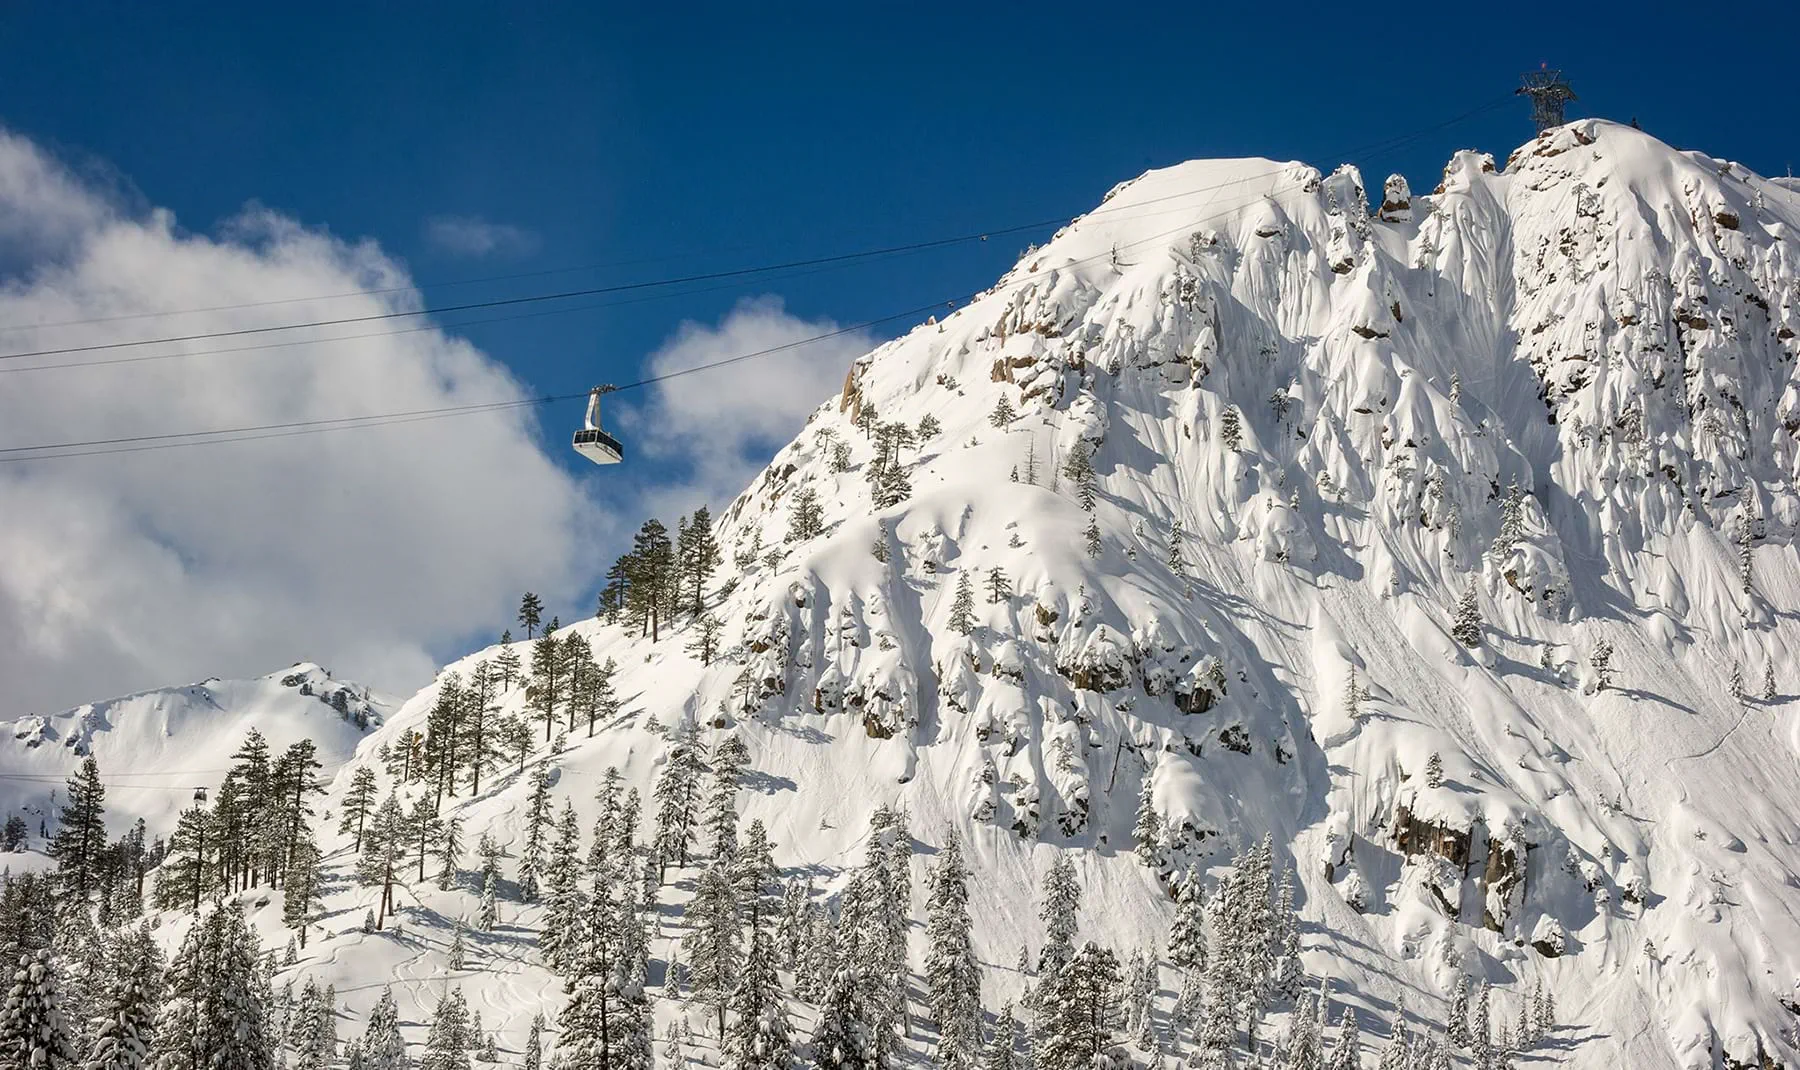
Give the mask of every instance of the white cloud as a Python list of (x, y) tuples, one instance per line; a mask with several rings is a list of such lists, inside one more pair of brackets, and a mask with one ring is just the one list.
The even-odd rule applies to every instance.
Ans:
[[(268, 672), (299, 659), (319, 660), (341, 675), (397, 690), (426, 680), (438, 654), (504, 625), (522, 589), (573, 594), (591, 577), (592, 510), (569, 477), (538, 448), (529, 410), (247, 443), (22, 464), (0, 463), (0, 715), (11, 715), (201, 678)], [(371, 243), (348, 243), (265, 210), (250, 209), (213, 237), (179, 233), (167, 212), (133, 212), (26, 141), (0, 130), (0, 325), (88, 323), (0, 330), (0, 354), (418, 308), (417, 291), (237, 308), (171, 317), (99, 320), (153, 311), (236, 305), (408, 284), (404, 271)], [(464, 342), (434, 330), (372, 339), (58, 371), (12, 372), (32, 364), (168, 352), (172, 345), (0, 363), (0, 447), (417, 409), (524, 396), (506, 370)], [(279, 337), (191, 343), (190, 351)]]
[(428, 220), (425, 228), (427, 240), (440, 251), (453, 256), (475, 259), (493, 256), (510, 258), (529, 255), (537, 250), (539, 243), (538, 236), (529, 230), (510, 224), (489, 222), (478, 217), (460, 216), (438, 216)]
[(663, 517), (666, 522), (702, 503), (718, 509), (740, 493), (775, 451), (791, 439), (822, 400), (837, 390), (850, 363), (876, 345), (867, 331), (857, 330), (812, 342), (803, 341), (841, 329), (830, 320), (808, 321), (787, 313), (780, 298), (767, 296), (740, 302), (716, 327), (688, 321), (645, 363), (648, 377), (797, 343), (793, 348), (657, 385), (648, 403), (626, 411), (621, 420), (634, 444), (652, 458), (672, 459), (687, 466), (686, 478), (655, 489), (645, 498), (645, 514)]

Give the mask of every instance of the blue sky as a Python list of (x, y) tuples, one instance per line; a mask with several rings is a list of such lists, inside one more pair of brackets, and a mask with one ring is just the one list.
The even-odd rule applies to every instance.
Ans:
[[(254, 204), (349, 240), (371, 240), (406, 265), (433, 305), (729, 269), (1071, 217), (1143, 169), (1196, 157), (1258, 155), (1335, 166), (1345, 153), (1492, 103), (1481, 115), (1383, 152), (1352, 153), (1373, 189), (1396, 169), (1427, 190), (1452, 150), (1471, 146), (1503, 156), (1531, 134), (1525, 102), (1508, 98), (1520, 72), (1544, 62), (1565, 67), (1582, 97), (1570, 114), (1639, 120), (1654, 135), (1781, 174), (1795, 155), (1792, 73), (1756, 51), (1800, 32), (1798, 15), (1734, 4), (1730, 19), (1668, 21), (1646, 5), (1545, 9), (1441, 7), (1406, 17), (1371, 8), (836, 5), (510, 5), (317, 4), (278, 13), (226, 5), (13, 4), (0, 11), (1, 129), (0, 274), (11, 276), (31, 249), (8, 239), (65, 224), (101, 233), (92, 189), (172, 213), (189, 233), (230, 233)], [(339, 456), (313, 440), (173, 453), (0, 479), (0, 504), (44, 520), (12, 578), (95, 610), (46, 639), (39, 618), (0, 597), (0, 675), (46, 682), (17, 702), (36, 709), (215, 672), (244, 674), (305, 656), (402, 685), (505, 623), (521, 586), (535, 586), (570, 613), (589, 608), (594, 577), (646, 509), (672, 515), (705, 497), (721, 505), (835, 383), (848, 352), (839, 344), (816, 370), (802, 358), (758, 363), (759, 382), (700, 375), (681, 381), (687, 407), (671, 422), (668, 396), (619, 399), (660, 409), (624, 426), (633, 463), (596, 471), (566, 450), (578, 402), (546, 415), (547, 465), (523, 430), (494, 426), (431, 446), (427, 429), (392, 433), (382, 454)], [(730, 353), (732, 345), (786, 341), (813, 322), (856, 323), (985, 288), (1037, 234), (664, 298), (466, 328), (467, 337), (536, 391), (556, 394)], [(19, 441), (67, 438), (59, 413), (113, 412), (130, 434), (341, 412), (334, 388), (388, 397), (387, 365), (342, 354), (319, 359), (303, 395), (276, 384), (295, 369), (251, 361), (6, 379), (0, 399), (46, 428), (10, 427)], [(205, 243), (163, 240), (140, 212), (134, 232), (161, 260), (90, 267), (102, 297), (121, 270), (141, 297), (169, 291), (184, 309), (225, 301)], [(339, 293), (343, 272), (304, 243), (272, 241), (239, 293)], [(80, 170), (82, 189), (45, 200), (25, 177), (43, 152)], [(486, 505), (516, 495), (504, 529), (474, 522), (459, 493)], [(449, 380), (395, 395), (392, 412), (462, 388)], [(590, 264), (603, 268), (471, 285), (454, 281)], [(287, 464), (291, 482), (327, 491), (321, 503), (270, 489)], [(25, 298), (60, 309), (58, 287), (39, 278)], [(247, 628), (234, 615), (246, 603), (280, 606)], [(26, 496), (50, 488), (79, 523)], [(238, 389), (228, 421), (209, 399)], [(150, 575), (167, 576), (166, 592), (142, 594)], [(747, 298), (754, 316), (726, 319)]]
[[(1640, 119), (1650, 131), (1779, 174), (1793, 154), (1794, 90), (1781, 64), (1752, 64), (1749, 17), (1674, 35), (1641, 4), (1539, 14), (1500, 5), (1384, 19), (1379, 8), (1331, 7), (1311, 16), (1254, 5), (1155, 9), (994, 5), (720, 6), (678, 18), (667, 5), (518, 5), (502, 19), (493, 5), (311, 4), (286, 14), (186, 5), (9, 5), (0, 52), (8, 83), (0, 121), (70, 157), (92, 156), (191, 228), (205, 230), (255, 200), (344, 236), (370, 236), (406, 260), (422, 283), (601, 262), (619, 265), (587, 274), (426, 291), (438, 302), (734, 266), (936, 236), (1083, 211), (1109, 186), (1148, 167), (1197, 156), (1255, 154), (1333, 164), (1324, 154), (1420, 127), (1507, 93), (1520, 70), (1548, 61), (1568, 69), (1583, 100), (1571, 112)], [(986, 285), (1026, 242), (1023, 237), (692, 297), (473, 328), (469, 336), (531, 383), (550, 391), (630, 372), (682, 319), (715, 320), (742, 294), (777, 291), (795, 314), (855, 322)], [(1392, 169), (1428, 188), (1450, 150), (1466, 144), (1503, 154), (1530, 133), (1521, 101), (1384, 154), (1359, 158), (1372, 185)], [(433, 217), (475, 218), (507, 227), (486, 257), (432, 242)], [(1755, 40), (1794, 39), (1800, 19), (1768, 4)]]

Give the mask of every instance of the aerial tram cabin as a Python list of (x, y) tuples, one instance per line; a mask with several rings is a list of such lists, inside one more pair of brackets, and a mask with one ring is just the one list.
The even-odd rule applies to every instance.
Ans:
[(574, 434), (572, 445), (576, 452), (597, 464), (614, 464), (622, 461), (623, 449), (619, 441), (604, 431), (601, 425), (600, 399), (603, 394), (611, 392), (616, 388), (610, 385), (594, 387), (590, 394), (583, 428)]

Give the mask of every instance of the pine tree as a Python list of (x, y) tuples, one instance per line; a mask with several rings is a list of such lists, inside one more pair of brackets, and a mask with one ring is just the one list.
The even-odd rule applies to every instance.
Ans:
[(504, 631), (500, 640), (500, 651), (495, 658), (495, 669), (500, 675), (502, 690), (509, 690), (515, 681), (521, 677), (522, 667), (522, 660), (514, 643), (510, 631)]
[(89, 1057), (82, 1065), (82, 1070), (138, 1070), (145, 1065), (148, 1053), (147, 1038), (154, 1023), (155, 1008), (146, 995), (141, 984), (134, 980), (124, 985), (104, 1010), (100, 1027)]
[(655, 849), (660, 877), (670, 863), (686, 867), (693, 842), (694, 811), (702, 765), (694, 725), (685, 721), (671, 733), (664, 759), (664, 766), (656, 782), (654, 793), (658, 805), (656, 821)]
[(544, 607), (538, 596), (528, 591), (523, 595), (516, 619), (526, 630), (526, 637), (528, 641), (533, 638), (535, 632), (541, 621), (541, 614)]
[(950, 611), (949, 627), (952, 631), (967, 636), (974, 630), (974, 597), (968, 571), (964, 570), (960, 575)]
[(476, 915), (476, 927), (482, 931), (492, 933), (498, 926), (497, 893), (498, 871), (493, 869), (489, 869), (485, 872), (482, 895)]
[(686, 911), (690, 929), (682, 941), (695, 996), (715, 1009), (719, 1020), (719, 1036), (724, 1035), (729, 999), (736, 982), (741, 958), (736, 895), (727, 866), (717, 861), (701, 873)]
[(1463, 645), (1472, 648), (1482, 644), (1482, 620), (1476, 587), (1471, 579), (1455, 607), (1454, 622), (1451, 631), (1452, 638)]
[(1321, 1032), (1318, 1023), (1318, 1005), (1310, 995), (1302, 993), (1289, 1017), (1287, 1032), (1282, 1044), (1282, 1070), (1320, 1070), (1323, 1064)]
[(1178, 884), (1175, 916), (1172, 923), (1168, 943), (1168, 954), (1172, 964), (1185, 971), (1202, 970), (1207, 962), (1207, 943), (1205, 931), (1205, 900), (1203, 883), (1199, 873), (1190, 868)]
[(390, 986), (384, 986), (375, 1006), (370, 1012), (360, 1046), (366, 1070), (406, 1070), (409, 1065), (405, 1042), (401, 1033), (396, 1003)]
[(535, 902), (539, 892), (541, 872), (544, 860), (545, 832), (551, 817), (551, 805), (549, 767), (540, 763), (533, 771), (526, 815), (526, 840), (521, 857), (518, 880), (522, 899), (526, 902)]
[(1409, 1026), (1407, 1022), (1404, 1002), (1396, 1004), (1389, 1031), (1390, 1040), (1383, 1050), (1377, 1070), (1414, 1070), (1416, 1055)]
[(1042, 882), (1039, 916), (1045, 927), (1045, 938), (1039, 954), (1038, 975), (1047, 981), (1053, 979), (1074, 953), (1073, 941), (1078, 929), (1077, 917), (1082, 893), (1072, 859), (1065, 854), (1059, 854), (1053, 861)]
[(169, 997), (158, 1016), (151, 1044), (151, 1064), (154, 1070), (272, 1070), (273, 1038), (269, 1030), (266, 1000), (257, 977), (258, 944), (236, 904), (219, 903), (191, 929), (170, 966), (168, 977)]
[(725, 736), (712, 751), (713, 783), (704, 823), (714, 859), (729, 863), (737, 853), (737, 823), (736, 797), (740, 779), (749, 759), (748, 751), (740, 737), (733, 734)]
[(1352, 1010), (1346, 1007), (1343, 1011), (1337, 1036), (1330, 1056), (1326, 1065), (1326, 1070), (1361, 1070), (1362, 1065), (1360, 1057), (1360, 1035), (1357, 1020)]
[(22, 955), (0, 1017), (0, 1065), (38, 1070), (66, 1066), (74, 1057), (67, 1026), (63, 1018), (56, 975), (52, 967), (52, 953), (47, 949)]
[(1236, 406), (1227, 406), (1221, 415), (1220, 426), (1221, 441), (1227, 451), (1236, 452), (1242, 448), (1242, 433), (1241, 418)]
[(438, 1000), (430, 1023), (424, 1050), (419, 1061), (419, 1070), (470, 1070), (468, 1009), (461, 988), (447, 990)]
[(1525, 537), (1524, 510), (1524, 493), (1515, 479), (1510, 482), (1506, 498), (1502, 502), (1499, 528), (1490, 552), (1491, 559), (1498, 563)]
[(1478, 1067), (1484, 1069), (1490, 1066), (1493, 1053), (1493, 1033), (1491, 1017), (1491, 985), (1484, 980), (1478, 990), (1473, 1013), (1468, 1024), (1469, 1039), (1468, 1046)]
[(823, 512), (816, 492), (810, 485), (802, 488), (795, 494), (785, 541), (789, 543), (804, 542), (818, 536), (823, 531)]
[(1742, 490), (1737, 542), (1741, 588), (1747, 600), (1753, 591), (1753, 542), (1755, 533), (1756, 509), (1753, 484), (1747, 483)]
[(986, 585), (989, 604), (998, 604), (1008, 601), (1012, 594), (1012, 585), (1001, 567), (996, 566), (987, 574)]
[(1778, 695), (1774, 672), (1772, 659), (1765, 659), (1762, 686), (1762, 699), (1771, 702), (1777, 699)]
[(574, 958), (581, 940), (580, 926), (583, 905), (579, 883), (579, 830), (572, 804), (566, 801), (557, 825), (558, 835), (550, 853), (545, 876), (545, 894), (546, 908), (540, 927), (539, 943), (546, 964), (561, 973), (568, 974), (576, 964)]
[(969, 872), (964, 863), (960, 840), (953, 829), (946, 829), (945, 844), (937, 864), (930, 872), (927, 912), (927, 952), (925, 974), (933, 1016), (939, 1029), (938, 1062), (953, 1069), (972, 1067), (978, 1059), (981, 1037), (980, 974), (972, 943), (967, 884)]
[(1608, 639), (1600, 638), (1596, 642), (1590, 655), (1589, 662), (1595, 673), (1596, 690), (1606, 690), (1612, 685), (1612, 671), (1611, 660), (1615, 649)]
[(1178, 575), (1185, 574), (1185, 531), (1181, 520), (1178, 515), (1172, 521), (1168, 546), (1167, 566)]
[(677, 544), (677, 556), (688, 592), (688, 612), (697, 618), (706, 612), (706, 589), (722, 560), (722, 553), (713, 531), (709, 509), (703, 505), (696, 509)]
[(363, 883), (382, 887), (374, 926), (379, 929), (384, 918), (394, 910), (393, 889), (407, 844), (407, 834), (405, 816), (395, 795), (390, 794), (371, 818), (365, 837), (365, 849), (357, 861), (358, 878)]
[(1425, 768), (1424, 777), (1427, 787), (1438, 788), (1442, 786), (1444, 774), (1443, 764), (1440, 754), (1434, 751), (1429, 757)]
[(439, 864), (438, 889), (448, 891), (455, 884), (463, 846), (462, 835), (462, 818), (454, 815), (441, 822), (437, 856)]
[(982, 1057), (980, 1070), (1024, 1070), (1016, 1054), (1018, 1029), (1013, 1004), (1009, 1001), (1003, 1005), (995, 1023), (994, 1029)]
[(1091, 517), (1083, 533), (1084, 547), (1090, 558), (1097, 558), (1101, 555), (1103, 548), (1102, 536), (1096, 518)]
[(789, 1070), (793, 1063), (793, 1042), (789, 1028), (787, 1008), (781, 993), (774, 940), (767, 930), (753, 927), (749, 952), (730, 1003), (736, 1017), (724, 1045), (729, 1066), (736, 1070)]
[(464, 936), (464, 928), (460, 919), (454, 924), (452, 939), (447, 955), (447, 968), (453, 971), (460, 971), (466, 968), (466, 958), (467, 948)]
[(1003, 389), (990, 416), (990, 423), (997, 428), (1003, 428), (1015, 420), (1017, 415), (1006, 393)]
[(293, 859), (288, 866), (283, 889), (284, 897), (283, 922), (296, 933), (301, 947), (305, 948), (309, 927), (323, 905), (322, 898), (323, 875), (320, 870), (321, 858), (319, 850), (309, 835), (299, 843)]
[(695, 634), (688, 644), (687, 651), (704, 665), (710, 665), (718, 656), (723, 624), (716, 615), (706, 612), (697, 619)]
[(1097, 1060), (1112, 1046), (1117, 1013), (1117, 993), (1121, 982), (1116, 954), (1089, 941), (1075, 952), (1049, 985), (1044, 1013), (1048, 1021), (1037, 1064), (1043, 1070), (1083, 1070), (1101, 1065)]
[(818, 1022), (811, 1040), (811, 1065), (819, 1070), (875, 1070), (879, 1066), (870, 1036), (870, 1029), (861, 999), (862, 981), (855, 967), (846, 967), (833, 975), (821, 1007)]
[(342, 803), (340, 824), (337, 831), (341, 834), (354, 834), (355, 840), (353, 850), (361, 854), (366, 821), (374, 812), (378, 802), (376, 777), (373, 769), (365, 765), (359, 765), (352, 774), (351, 786)]
[(938, 435), (941, 431), (941, 422), (932, 414), (928, 413), (920, 419), (917, 432), (917, 439), (922, 443)]
[(67, 804), (60, 810), (58, 831), (49, 845), (49, 855), (58, 862), (58, 877), (65, 891), (83, 900), (97, 885), (103, 854), (107, 847), (107, 837), (103, 818), (105, 790), (100, 780), (98, 765), (92, 755), (84, 758), (76, 773), (66, 783)]
[(1467, 1046), (1470, 1036), (1468, 1019), (1470, 995), (1470, 982), (1466, 976), (1459, 979), (1458, 988), (1452, 999), (1448, 1017), (1446, 1023), (1446, 1032), (1451, 1042), (1458, 1045)]
[(1728, 694), (1735, 704), (1741, 705), (1745, 702), (1747, 695), (1741, 664), (1734, 658), (1730, 671), (1727, 688)]
[(541, 1070), (542, 1060), (542, 1033), (546, 1022), (541, 1012), (534, 1015), (529, 1028), (527, 1042), (522, 1062), (522, 1070)]
[(1147, 769), (1142, 779), (1137, 802), (1136, 816), (1132, 832), (1134, 852), (1140, 863), (1148, 867), (1160, 868), (1164, 859), (1162, 819), (1153, 798), (1154, 770)]

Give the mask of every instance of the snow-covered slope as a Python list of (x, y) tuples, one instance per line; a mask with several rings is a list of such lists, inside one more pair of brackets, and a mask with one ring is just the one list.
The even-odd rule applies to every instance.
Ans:
[(253, 680), (233, 681), (211, 679), (183, 687), (154, 690), (46, 715), (29, 715), (0, 726), (0, 812), (48, 816), (51, 791), (61, 800), (64, 780), (90, 754), (99, 765), (116, 834), (133, 818), (144, 817), (152, 835), (167, 835), (181, 809), (191, 805), (195, 787), (214, 787), (232, 763), (231, 757), (254, 727), (278, 750), (304, 738), (313, 739), (326, 777), (345, 764), (369, 730), (380, 724), (389, 706), (360, 686), (339, 681), (319, 666), (303, 663)]
[[(1300, 880), (1307, 964), (1372, 1023), (1398, 1003), (1435, 1022), (1461, 976), (1493, 980), (1504, 1017), (1539, 980), (1556, 991), (1566, 1027), (1541, 1054), (1575, 1068), (1800, 1065), (1794, 1036), (1800, 963), (1800, 728), (1795, 693), (1800, 382), (1800, 194), (1723, 161), (1676, 151), (1631, 128), (1586, 120), (1543, 134), (1506, 161), (1461, 152), (1427, 196), (1389, 178), (1373, 208), (1359, 173), (1258, 160), (1192, 162), (1127, 181), (970, 304), (870, 353), (714, 526), (728, 562), (714, 589), (726, 655), (705, 666), (687, 652), (691, 623), (650, 638), (592, 619), (573, 626), (617, 664), (621, 717), (543, 762), (589, 828), (601, 772), (615, 765), (647, 795), (669, 725), (692, 718), (708, 737), (737, 732), (753, 756), (743, 816), (766, 821), (786, 870), (834, 888), (880, 803), (904, 805), (924, 854), (955, 826), (968, 848), (987, 1007), (1017, 994), (1016, 949), (1038, 943), (1035, 882), (1057, 851), (1073, 855), (1085, 883), (1084, 932), (1119, 949), (1162, 944), (1172, 910), (1164, 878), (1176, 866), (1215, 866), (1267, 833)], [(462, 984), (513, 1053), (531, 1016), (564, 998), (529, 946), (537, 908), (507, 905), (499, 932), (475, 935), (468, 969), (445, 969), (451, 925), (476, 909), (473, 889), (408, 888), (404, 937), (359, 932), (374, 891), (343, 883), (301, 965), (363, 1012), (390, 978), (416, 1023), (449, 983)], [(453, 805), (469, 841), (488, 831), (517, 856), (527, 782), (510, 769)], [(910, 496), (875, 505), (873, 422), (940, 427), (899, 452)], [(1155, 867), (1133, 856), (1131, 830), (1144, 781), (1170, 836)], [(436, 685), (400, 706), (357, 754), (364, 761), (426, 721)], [(1456, 602), (1471, 597), (1485, 623), (1475, 648), (1451, 637)], [(820, 535), (787, 540), (803, 489), (824, 507)], [(956, 587), (966, 576), (977, 592), (973, 630), (952, 628)], [(1096, 471), (1091, 517), (1066, 466), (1079, 452)], [(666, 961), (673, 931), (656, 934), (650, 953)], [(445, 668), (465, 678), (488, 649)], [(1610, 645), (1610, 687), (1591, 658)], [(989, 600), (997, 570), (1013, 593)]]

